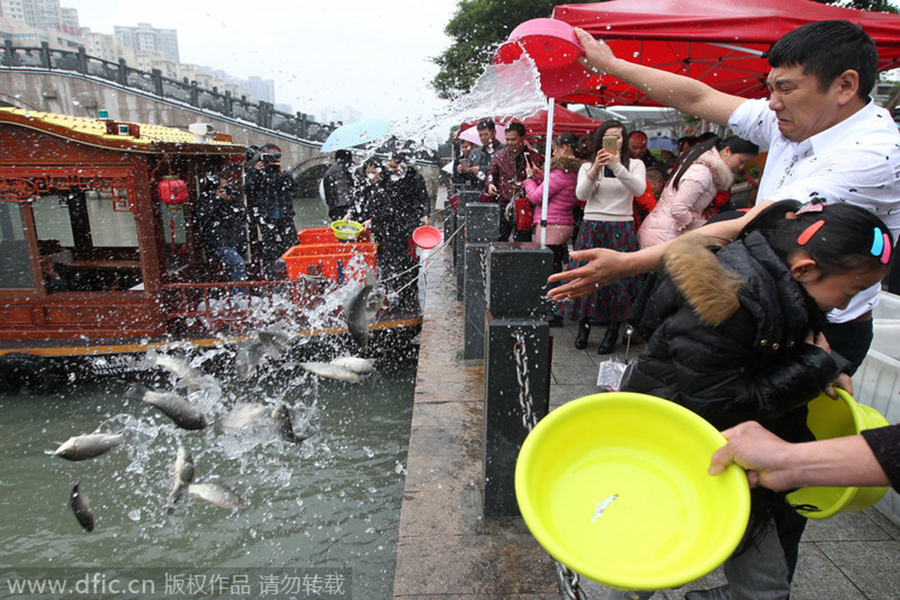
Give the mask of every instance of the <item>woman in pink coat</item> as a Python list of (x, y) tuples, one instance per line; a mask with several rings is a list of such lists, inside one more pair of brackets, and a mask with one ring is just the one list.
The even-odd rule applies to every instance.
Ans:
[[(548, 195), (546, 244), (554, 253), (554, 272), (562, 271), (563, 264), (568, 260), (567, 244), (573, 233), (575, 221), (573, 211), (578, 202), (575, 193), (578, 171), (583, 161), (576, 157), (576, 149), (579, 142), (577, 136), (568, 132), (558, 136), (553, 145), (553, 156), (547, 185)], [(524, 189), (529, 200), (534, 205), (533, 230), (534, 240), (540, 240), (541, 230), (541, 219), (544, 185), (542, 171), (527, 163), (525, 172), (528, 177), (524, 182)]]
[(724, 140), (714, 137), (691, 148), (676, 165), (675, 172), (663, 191), (655, 209), (646, 217), (638, 231), (638, 239), (642, 248), (668, 241), (685, 232), (701, 227), (707, 221), (702, 213), (712, 201), (718, 191), (730, 189), (733, 182), (733, 174), (758, 154), (758, 146), (735, 135)]

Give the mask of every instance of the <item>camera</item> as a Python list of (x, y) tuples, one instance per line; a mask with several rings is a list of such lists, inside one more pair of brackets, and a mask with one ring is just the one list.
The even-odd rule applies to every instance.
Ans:
[(267, 173), (278, 173), (281, 169), (280, 161), (282, 156), (280, 152), (270, 152), (268, 153), (262, 153), (260, 157), (264, 164), (264, 168)]

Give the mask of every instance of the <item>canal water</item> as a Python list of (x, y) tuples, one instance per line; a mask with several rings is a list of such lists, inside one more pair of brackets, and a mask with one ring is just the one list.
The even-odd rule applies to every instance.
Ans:
[[(183, 431), (152, 406), (125, 396), (135, 374), (72, 385), (60, 393), (42, 396), (0, 395), (0, 581), (0, 598), (12, 597), (7, 586), (11, 574), (26, 577), (38, 566), (50, 577), (57, 573), (79, 578), (104, 573), (99, 581), (118, 576), (158, 579), (157, 593), (163, 586), (161, 570), (172, 573), (211, 568), (221, 577), (259, 578), (271, 568), (289, 567), (333, 583), (332, 587), (302, 589), (292, 597), (389, 598), (391, 593), (416, 371), (415, 359), (400, 362), (378, 359), (375, 373), (354, 383), (318, 378), (288, 360), (266, 363), (245, 383), (222, 378), (221, 387), (191, 392), (190, 401), (216, 415), (242, 403), (287, 404), (297, 432), (316, 430), (312, 437), (298, 445), (282, 440), (268, 421), (247, 432), (226, 432), (217, 424), (200, 431)], [(221, 508), (189, 494), (179, 500), (172, 515), (167, 513), (173, 467), (179, 443), (193, 455), (196, 482), (225, 482), (246, 501), (236, 509)], [(74, 463), (47, 454), (70, 437), (95, 432), (114, 433), (125, 431), (128, 443), (100, 457)], [(76, 482), (89, 501), (96, 523), (93, 533), (84, 532), (66, 502)], [(321, 225), (324, 205), (312, 199), (301, 208), (301, 225)], [(167, 375), (157, 372), (148, 383), (159, 389), (173, 389)], [(214, 362), (202, 353), (193, 362), (205, 371)], [(232, 597), (264, 598), (256, 588), (251, 593)], [(66, 593), (59, 598), (104, 597)], [(207, 349), (209, 356), (225, 351)]]

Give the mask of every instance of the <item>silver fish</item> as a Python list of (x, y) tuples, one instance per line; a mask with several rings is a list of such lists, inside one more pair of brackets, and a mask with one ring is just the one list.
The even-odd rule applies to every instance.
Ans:
[(219, 482), (212, 482), (208, 483), (193, 483), (188, 485), (187, 490), (188, 493), (223, 508), (234, 509), (244, 505), (245, 503), (244, 499), (225, 483)]
[(94, 528), (94, 516), (90, 508), (87, 497), (79, 491), (80, 481), (73, 486), (69, 499), (69, 505), (72, 509), (75, 516), (82, 528), (87, 531), (92, 532)]
[(151, 365), (160, 367), (174, 376), (176, 380), (176, 387), (186, 387), (194, 389), (200, 389), (208, 386), (212, 383), (211, 378), (203, 374), (199, 369), (192, 367), (189, 360), (165, 354), (161, 354), (152, 349), (147, 351), (147, 363)]
[(301, 435), (296, 434), (293, 428), (292, 418), (286, 405), (281, 404), (273, 410), (271, 415), (282, 438), (290, 442), (298, 444), (309, 438), (316, 433), (314, 430), (307, 430)]
[(88, 434), (69, 438), (66, 442), (60, 445), (51, 455), (73, 461), (78, 461), (93, 458), (104, 454), (113, 448), (124, 443), (125, 438), (124, 434)]
[(194, 477), (195, 469), (192, 456), (189, 451), (186, 450), (183, 445), (179, 444), (178, 450), (173, 470), (173, 488), (169, 496), (170, 505), (168, 509), (168, 514), (172, 514), (175, 508), (174, 505), (184, 493), (188, 485), (192, 483)]
[(266, 360), (269, 355), (268, 349), (265, 343), (259, 340), (251, 340), (240, 344), (234, 362), (236, 375), (240, 381), (244, 381), (248, 379), (262, 363)]
[(266, 405), (259, 403), (243, 403), (237, 405), (219, 418), (219, 424), (223, 430), (230, 432), (235, 432), (250, 429), (258, 425), (261, 420), (265, 418), (267, 411)]
[(191, 404), (177, 394), (153, 391), (141, 384), (132, 384), (125, 393), (127, 397), (144, 401), (156, 407), (173, 421), (178, 427), (188, 430), (197, 430), (205, 428), (208, 424), (206, 417), (195, 409)]
[(359, 374), (365, 374), (375, 372), (374, 363), (375, 363), (374, 359), (370, 359), (358, 357), (346, 356), (338, 357), (329, 362), (332, 364), (344, 368)]
[(353, 382), (358, 381), (360, 375), (344, 367), (324, 362), (304, 362), (299, 365), (306, 370), (316, 375), (332, 379)]
[(281, 351), (289, 345), (293, 337), (292, 333), (284, 326), (278, 326), (263, 330), (257, 331), (257, 336), (260, 342), (264, 344), (272, 358), (278, 358)]
[(368, 304), (370, 293), (378, 286), (378, 282), (371, 272), (367, 272), (363, 286), (360, 291), (353, 295), (346, 304), (343, 312), (350, 335), (360, 348), (364, 350), (368, 345), (369, 331), (374, 314)]

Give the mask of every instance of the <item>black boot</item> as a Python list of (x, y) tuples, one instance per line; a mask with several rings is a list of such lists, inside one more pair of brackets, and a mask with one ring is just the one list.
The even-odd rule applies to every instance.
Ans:
[(591, 327), (589, 319), (585, 318), (578, 321), (578, 330), (574, 345), (576, 349), (583, 349), (586, 347)]
[(610, 323), (607, 329), (603, 339), (598, 347), (597, 352), (601, 355), (610, 354), (615, 347), (619, 333), (619, 323)]

